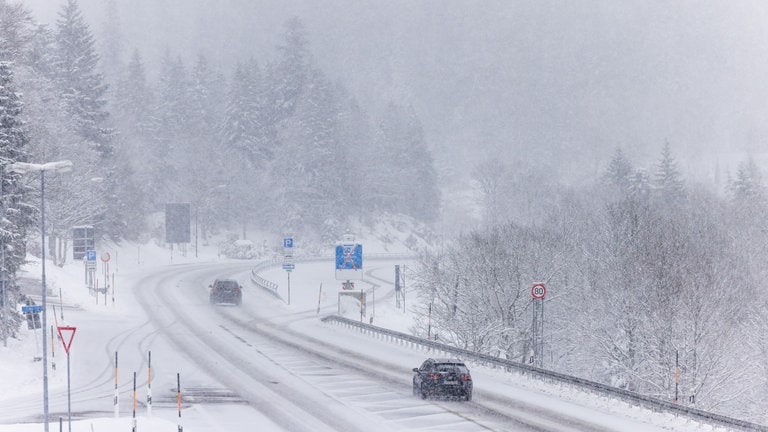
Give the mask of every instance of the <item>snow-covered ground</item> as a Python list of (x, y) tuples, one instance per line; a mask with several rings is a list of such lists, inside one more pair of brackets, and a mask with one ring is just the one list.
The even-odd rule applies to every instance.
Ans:
[[(150, 244), (105, 248), (110, 254), (110, 272), (115, 272), (114, 295), (93, 297), (84, 286), (84, 268), (82, 263), (70, 263), (60, 268), (47, 264), (46, 270), (49, 292), (48, 303), (57, 310), (48, 314), (49, 325), (69, 325), (78, 327), (71, 348), (73, 376), (84, 377), (83, 368), (105, 376), (101, 383), (108, 381), (113, 365), (104, 363), (105, 354), (99, 345), (105, 334), (118, 334), (143, 325), (138, 305), (131, 293), (132, 287), (148, 273), (188, 263), (234, 263), (220, 257), (213, 248), (200, 248), (197, 255), (191, 249), (184, 255)], [(339, 282), (335, 280), (333, 269), (324, 263), (299, 263), (291, 276), (291, 303), (287, 305), (288, 275), (279, 267), (266, 268), (261, 275), (279, 285), (278, 292), (283, 299), (265, 300), (253, 309), (279, 322), (285, 316), (302, 314), (307, 317), (304, 324), (294, 324), (297, 330), (337, 344), (345, 344), (365, 354), (394, 364), (406, 362), (405, 371), (418, 365), (426, 354), (407, 347), (393, 346), (335, 325), (318, 325), (314, 312), (319, 305), (324, 314), (335, 312)], [(600, 425), (608, 430), (667, 430), (690, 431), (701, 430), (702, 426), (670, 415), (654, 413), (595, 395), (587, 395), (577, 390), (555, 386), (496, 370), (475, 367), (476, 396), (488, 398), (515, 389), (513, 397), (523, 407), (543, 407), (574, 419)], [(9, 349), (0, 349), (0, 381), (4, 390), (0, 394), (0, 406), (7, 408), (0, 415), (0, 432), (42, 431), (42, 364), (34, 359), (40, 356), (40, 332), (22, 328), (19, 339), (8, 339)], [(257, 410), (237, 404), (221, 404), (208, 408), (192, 403), (184, 403), (180, 419), (175, 404), (167, 401), (156, 406), (151, 415), (141, 403), (136, 414), (137, 431), (148, 432), (176, 430), (181, 423), (186, 431), (252, 430), (283, 431), (266, 416), (260, 417)], [(73, 432), (88, 432), (129, 430), (133, 423), (129, 388), (125, 388), (126, 372), (121, 372), (120, 418), (104, 414), (112, 409), (110, 397), (91, 402), (102, 406), (91, 415), (82, 412), (72, 423)], [(49, 387), (56, 400), (51, 400), (50, 430), (57, 431), (63, 414), (63, 430), (68, 430), (65, 401), (60, 400), (66, 389), (66, 359), (59, 341), (53, 341), (55, 370), (49, 370)], [(376, 325), (406, 332), (412, 319), (408, 313), (395, 307), (395, 300), (382, 294), (371, 308)], [(405, 248), (383, 247), (372, 241), (365, 244), (367, 253), (407, 253)], [(40, 262), (32, 257), (22, 276), (38, 280), (41, 271)], [(168, 393), (173, 379), (167, 379), (156, 388), (156, 397), (162, 392)], [(149, 345), (157, 335), (148, 332), (136, 344)], [(342, 314), (354, 319), (358, 311), (342, 307)], [(371, 278), (359, 284), (367, 287), (378, 280)], [(138, 397), (142, 401), (147, 391), (143, 385)], [(40, 286), (32, 284), (30, 291), (39, 293)], [(388, 271), (383, 271), (375, 277), (388, 278)], [(411, 293), (408, 302), (417, 300)], [(404, 388), (410, 377), (404, 376)], [(531, 422), (542, 421), (532, 417)]]
[[(49, 390), (50, 430), (59, 430), (59, 422), (63, 420), (63, 430), (69, 429), (65, 410), (63, 418), (59, 409), (54, 415), (54, 393), (65, 394), (67, 384), (66, 367), (66, 356), (60, 341), (52, 339), (50, 330), (60, 326), (73, 326), (78, 327), (71, 346), (73, 377), (77, 366), (75, 360), (83, 346), (93, 346), (82, 339), (88, 336), (88, 328), (116, 331), (136, 319), (136, 305), (130, 297), (131, 284), (147, 272), (176, 265), (196, 263), (233, 262), (220, 255), (217, 246), (200, 244), (196, 252), (192, 244), (183, 251), (169, 249), (150, 242), (145, 244), (125, 243), (119, 246), (112, 244), (98, 251), (97, 286), (104, 286), (104, 277), (101, 256), (103, 252), (109, 253), (109, 275), (114, 274), (114, 291), (110, 290), (105, 298), (103, 294), (92, 295), (85, 286), (85, 268), (83, 262), (69, 262), (61, 268), (47, 261), (46, 270), (48, 314), (48, 363), (56, 366), (48, 370)], [(8, 338), (8, 349), (0, 348), (0, 382), (4, 391), (0, 392), (0, 406), (7, 406), (12, 401), (23, 399), (39, 401), (33, 413), (0, 412), (0, 432), (42, 431), (42, 424), (34, 422), (34, 417), (42, 418), (42, 333), (22, 326), (18, 338)], [(218, 414), (233, 411), (233, 415), (224, 415), (211, 418), (211, 413), (193, 406), (184, 406), (183, 417), (180, 421), (175, 407), (155, 408), (152, 418), (141, 408), (146, 388), (137, 397), (140, 406), (135, 417), (137, 428), (143, 432), (176, 430), (177, 424), (202, 425), (185, 430), (221, 430), (229, 424), (229, 430), (240, 430), (243, 422), (237, 417), (238, 407), (216, 406)], [(72, 421), (72, 431), (99, 431), (130, 430), (134, 423), (130, 406), (130, 392), (121, 391), (120, 418), (98, 417)], [(39, 258), (29, 255), (29, 261), (18, 276), (24, 280), (24, 291), (40, 304), (42, 266)], [(307, 295), (301, 291), (302, 279), (301, 272), (302, 264), (297, 264), (299, 279), (294, 282), (293, 309), (307, 307)], [(368, 253), (389, 254), (406, 254), (409, 250), (402, 245), (379, 246), (379, 240), (372, 240)], [(287, 275), (279, 266), (268, 274), (280, 285), (279, 291), (286, 302)], [(258, 425), (257, 430), (279, 430), (265, 417)], [(405, 330), (407, 325), (400, 315), (394, 321), (398, 330)], [(390, 241), (401, 233), (393, 232), (384, 234)], [(24, 424), (7, 420), (14, 417), (23, 418)], [(249, 413), (248, 426), (254, 425), (253, 413)], [(338, 281), (326, 280), (326, 289)], [(275, 258), (279, 258), (280, 249), (275, 247)], [(326, 293), (321, 296), (326, 300), (332, 296)], [(314, 299), (310, 303), (316, 304), (317, 297), (312, 293)], [(381, 316), (386, 317), (386, 312), (382, 309)], [(299, 256), (304, 252), (298, 247)], [(327, 256), (332, 257), (332, 249)]]

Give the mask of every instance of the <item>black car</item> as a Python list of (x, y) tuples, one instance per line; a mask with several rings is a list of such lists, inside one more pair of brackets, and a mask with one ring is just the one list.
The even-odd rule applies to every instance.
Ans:
[(210, 294), (209, 298), (211, 304), (216, 304), (225, 303), (239, 305), (242, 303), (242, 287), (236, 280), (230, 279), (216, 279), (210, 287)]
[(429, 358), (418, 368), (413, 369), (414, 374), (413, 381), (413, 394), (424, 399), (431, 396), (442, 397), (448, 396), (462, 398), (469, 402), (472, 398), (473, 382), (468, 368), (460, 359), (437, 359)]

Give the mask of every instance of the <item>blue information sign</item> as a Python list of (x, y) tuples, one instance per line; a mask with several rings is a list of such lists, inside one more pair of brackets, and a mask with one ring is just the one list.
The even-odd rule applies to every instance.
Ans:
[(86, 257), (87, 261), (96, 261), (96, 251), (94, 250), (87, 250), (86, 253)]
[(42, 312), (42, 306), (40, 305), (25, 305), (23, 306), (22, 307), (22, 313), (38, 313)]
[(336, 245), (336, 270), (362, 270), (363, 263), (362, 244), (345, 244), (345, 245)]
[(293, 248), (293, 238), (291, 237), (285, 237), (283, 241), (283, 246), (286, 250), (287, 249)]

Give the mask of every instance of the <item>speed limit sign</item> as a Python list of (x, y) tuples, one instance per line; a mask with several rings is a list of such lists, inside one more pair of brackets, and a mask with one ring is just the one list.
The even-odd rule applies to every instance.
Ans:
[(546, 294), (546, 288), (544, 284), (542, 283), (537, 283), (532, 286), (531, 290), (531, 294), (534, 299), (544, 299), (544, 298)]

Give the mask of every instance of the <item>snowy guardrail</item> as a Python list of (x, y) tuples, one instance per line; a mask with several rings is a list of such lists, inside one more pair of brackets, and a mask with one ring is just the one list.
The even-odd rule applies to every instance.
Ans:
[(322, 318), (322, 322), (328, 322), (356, 328), (363, 332), (413, 346), (418, 346), (444, 353), (453, 355), (485, 365), (489, 364), (518, 372), (545, 381), (563, 383), (589, 391), (605, 394), (628, 403), (658, 412), (664, 412), (677, 415), (682, 414), (686, 415), (693, 420), (709, 424), (748, 431), (763, 431), (768, 432), (768, 426), (753, 423), (673, 403), (669, 401), (642, 395), (637, 393), (596, 382), (543, 369), (512, 361), (474, 352), (368, 324), (338, 316), (332, 315)]
[[(274, 267), (279, 267), (282, 263), (282, 258), (275, 257), (275, 258), (257, 263), (252, 270), (250, 280), (257, 286), (265, 290), (282, 299), (279, 293), (277, 284), (261, 277), (259, 273), (264, 270)], [(393, 259), (413, 259), (413, 255), (399, 254), (389, 254), (382, 253), (378, 254), (370, 254), (366, 255), (366, 259), (380, 260)], [(329, 255), (327, 256), (317, 256), (295, 257), (293, 262), (306, 262), (333, 261), (335, 256)]]
[(265, 279), (259, 275), (259, 272), (263, 270), (274, 266), (279, 265), (279, 261), (275, 259), (259, 262), (251, 271), (251, 281), (257, 286), (273, 294), (278, 297), (282, 297), (277, 293), (278, 285), (271, 281)]

